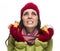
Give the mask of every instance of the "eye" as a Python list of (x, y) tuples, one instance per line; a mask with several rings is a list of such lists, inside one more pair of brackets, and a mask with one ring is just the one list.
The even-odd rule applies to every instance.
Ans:
[(28, 15), (28, 12), (25, 12), (23, 15), (26, 16), (24, 15)]
[(31, 12), (33, 13), (31, 14), (36, 16), (38, 14), (34, 12)]

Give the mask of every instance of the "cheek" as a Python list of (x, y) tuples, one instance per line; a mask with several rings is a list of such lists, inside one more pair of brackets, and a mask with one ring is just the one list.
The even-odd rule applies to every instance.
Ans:
[(38, 18), (35, 18), (34, 21), (35, 24), (38, 24)]
[(37, 27), (38, 21), (39, 20), (35, 20), (34, 22), (34, 26), (35, 24)]
[(27, 18), (26, 17), (22, 17), (23, 23), (24, 24), (26, 24), (27, 20)]

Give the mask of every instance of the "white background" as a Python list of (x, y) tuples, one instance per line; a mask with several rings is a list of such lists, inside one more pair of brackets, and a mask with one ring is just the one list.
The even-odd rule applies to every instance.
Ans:
[(49, 24), (47, 25), (52, 25), (54, 29), (53, 43), (53, 51), (60, 51), (60, 22), (59, 24), (60, 18), (60, 1), (58, 0), (0, 0), (0, 51), (7, 51), (7, 48), (5, 44), (5, 40), (6, 40), (9, 34), (8, 24), (9, 26), (9, 24), (14, 23), (15, 19), (16, 21), (20, 21), (20, 11), (23, 6), (28, 2), (32, 2), (36, 4), (38, 7), (40, 11), (40, 17), (42, 25), (43, 26)]

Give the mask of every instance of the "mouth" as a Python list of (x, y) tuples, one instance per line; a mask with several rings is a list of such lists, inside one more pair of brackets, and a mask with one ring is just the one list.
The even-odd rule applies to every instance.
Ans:
[(33, 24), (33, 21), (27, 21), (28, 24)]

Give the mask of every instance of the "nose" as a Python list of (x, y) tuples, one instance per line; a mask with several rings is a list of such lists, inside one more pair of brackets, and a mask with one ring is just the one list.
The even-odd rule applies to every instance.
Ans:
[(32, 17), (31, 13), (30, 15), (29, 13), (28, 18), (31, 19)]

